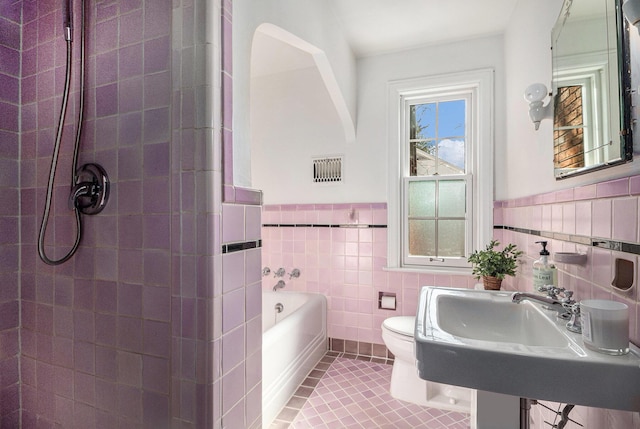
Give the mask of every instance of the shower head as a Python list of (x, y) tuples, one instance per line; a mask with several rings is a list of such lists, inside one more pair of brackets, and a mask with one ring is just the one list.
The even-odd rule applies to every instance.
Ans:
[(63, 23), (65, 39), (67, 41), (72, 41), (73, 17), (73, 0), (63, 0), (63, 6), (62, 10), (63, 14)]

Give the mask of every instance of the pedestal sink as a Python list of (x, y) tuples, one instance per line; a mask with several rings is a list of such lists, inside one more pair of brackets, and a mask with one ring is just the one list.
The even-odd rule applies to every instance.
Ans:
[(557, 319), (556, 312), (543, 309), (540, 304), (527, 301), (516, 304), (511, 301), (512, 293), (501, 291), (489, 291), (431, 287), (423, 287), (421, 291), (415, 329), (416, 353), (420, 377), (427, 380), (527, 398), (622, 410), (640, 411), (640, 350), (631, 344), (630, 353), (623, 356), (609, 356), (589, 350), (583, 345), (581, 335), (565, 330), (566, 321)]

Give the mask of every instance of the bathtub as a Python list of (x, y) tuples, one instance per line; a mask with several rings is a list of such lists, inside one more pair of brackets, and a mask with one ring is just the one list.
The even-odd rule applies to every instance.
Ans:
[[(326, 297), (319, 294), (281, 291), (275, 292), (264, 291), (263, 295), (262, 314), (263, 331), (262, 358), (262, 377), (263, 427), (267, 428), (291, 397), (299, 385), (324, 355), (327, 349), (326, 318)], [(282, 312), (278, 313), (275, 308), (277, 304), (282, 304)]]

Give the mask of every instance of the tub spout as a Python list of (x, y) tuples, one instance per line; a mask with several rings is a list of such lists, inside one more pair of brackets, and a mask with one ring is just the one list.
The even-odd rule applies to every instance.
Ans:
[(275, 286), (274, 284), (273, 290), (274, 292), (277, 291), (277, 290), (285, 287), (285, 282), (283, 280), (279, 280), (277, 284)]

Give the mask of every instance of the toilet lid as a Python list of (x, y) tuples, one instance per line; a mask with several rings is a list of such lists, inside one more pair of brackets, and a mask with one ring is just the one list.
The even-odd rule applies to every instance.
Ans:
[(415, 328), (415, 316), (399, 316), (388, 318), (383, 321), (383, 327), (389, 330), (398, 334), (413, 337)]

